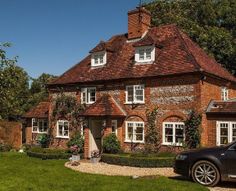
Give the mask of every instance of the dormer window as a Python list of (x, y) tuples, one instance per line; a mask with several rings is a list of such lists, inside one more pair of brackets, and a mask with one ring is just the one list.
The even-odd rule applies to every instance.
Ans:
[(142, 62), (140, 63), (147, 62), (151, 62), (155, 60), (155, 50), (154, 46), (145, 46), (141, 47), (136, 47), (135, 56), (135, 61), (139, 63)]
[(91, 62), (91, 66), (101, 66), (106, 64), (106, 52), (104, 51), (100, 52), (97, 52), (92, 54)]

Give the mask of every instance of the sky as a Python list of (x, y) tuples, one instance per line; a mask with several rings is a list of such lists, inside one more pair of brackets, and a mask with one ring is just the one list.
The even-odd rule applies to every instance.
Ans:
[(0, 43), (6, 42), (10, 42), (13, 46), (7, 49), (7, 56), (11, 58), (18, 55), (18, 65), (24, 68), (31, 77), (36, 78), (43, 73), (47, 73), (55, 75), (60, 75), (77, 63), (86, 56), (93, 47), (102, 40), (107, 40), (113, 35), (127, 32), (127, 12), (133, 9), (139, 4), (139, 0), (0, 0)]

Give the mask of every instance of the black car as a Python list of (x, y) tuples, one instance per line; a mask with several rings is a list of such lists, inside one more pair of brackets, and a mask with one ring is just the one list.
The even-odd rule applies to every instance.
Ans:
[(211, 148), (199, 149), (187, 151), (183, 152), (176, 156), (174, 166), (174, 172), (181, 175), (190, 177), (196, 182), (206, 186), (214, 186), (220, 181), (236, 181), (236, 142), (232, 143), (224, 146)]

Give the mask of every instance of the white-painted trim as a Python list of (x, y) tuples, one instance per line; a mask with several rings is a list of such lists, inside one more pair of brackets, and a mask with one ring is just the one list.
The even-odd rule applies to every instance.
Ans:
[[(95, 68), (101, 66), (105, 65), (107, 62), (107, 55), (106, 51), (102, 51), (100, 52), (92, 53), (91, 56), (91, 66)], [(95, 64), (95, 56), (103, 56), (103, 61), (101, 64), (100, 60), (99, 58), (99, 63), (97, 64)]]
[(221, 138), (220, 131), (220, 124), (224, 123), (228, 125), (228, 136), (227, 134), (228, 143), (232, 142), (233, 140), (233, 133), (232, 135), (233, 129), (233, 124), (235, 124), (236, 126), (236, 121), (216, 121), (216, 145), (218, 146), (223, 145), (225, 144), (221, 144), (220, 141), (220, 136)]
[[(139, 64), (143, 63), (144, 64), (148, 63), (149, 64), (153, 62), (154, 60), (155, 62), (155, 47), (153, 46), (142, 46), (140, 47), (136, 47), (135, 50), (135, 62), (139, 63)], [(151, 58), (149, 59), (146, 58), (146, 50), (148, 49), (151, 48)], [(142, 60), (140, 60), (140, 50), (143, 50), (144, 52), (144, 59)]]
[[(47, 119), (44, 119), (32, 118), (31, 122), (32, 126), (32, 133), (43, 134), (47, 134), (48, 132), (48, 126), (49, 124)], [(41, 121), (43, 125), (43, 129), (44, 127), (44, 122), (47, 122), (47, 130), (45, 131), (39, 131), (39, 122)], [(37, 119), (37, 126), (34, 126), (33, 124), (35, 119), (36, 121)], [(34, 131), (34, 127), (38, 128), (37, 129), (37, 131)]]
[(117, 124), (117, 120), (112, 120), (111, 122), (111, 126), (114, 122), (115, 126), (115, 132), (111, 132), (113, 133), (117, 136), (118, 129), (117, 131), (118, 127)]
[[(145, 86), (144, 84), (140, 84), (138, 85), (128, 85), (126, 86), (125, 95), (126, 95), (125, 104), (145, 104)], [(136, 100), (136, 94), (135, 87), (136, 87), (138, 86), (142, 86), (143, 90), (142, 88), (143, 92), (143, 101)], [(133, 89), (133, 102), (129, 101), (128, 100), (128, 90), (126, 90), (130, 87), (134, 88)]]
[(223, 101), (227, 101), (229, 98), (229, 91), (227, 87), (221, 87), (221, 98)]
[[(81, 104), (92, 104), (96, 102), (96, 87), (84, 87), (86, 88), (81, 88)], [(95, 101), (93, 102), (94, 101), (90, 101), (90, 95), (89, 90), (90, 90), (93, 89), (95, 90)], [(84, 96), (85, 96), (85, 101), (83, 101)], [(85, 95), (83, 95), (84, 93)]]
[[(125, 121), (125, 141), (123, 142), (132, 143), (143, 143), (145, 142), (145, 138), (144, 136), (145, 136), (144, 132), (145, 128), (145, 126), (144, 122), (140, 121)], [(135, 137), (135, 140), (129, 140), (128, 137), (128, 123), (134, 123), (132, 124), (138, 123), (143, 124), (143, 139), (142, 141), (137, 141)], [(136, 129), (136, 125), (134, 125), (132, 134), (134, 135), (132, 136), (136, 135), (135, 131)]]
[[(65, 139), (69, 138), (69, 133), (70, 135), (69, 129), (69, 125), (70, 127), (69, 122), (68, 120), (58, 120), (57, 123), (57, 133), (56, 138), (67, 138)], [(65, 136), (59, 135), (59, 122), (62, 122), (63, 124), (63, 128), (62, 131), (64, 135), (64, 123), (67, 122), (68, 124), (68, 136)]]
[[(162, 127), (162, 145), (166, 145), (177, 146), (183, 146), (183, 144), (181, 143), (176, 143), (176, 129), (175, 125), (185, 125), (184, 122), (163, 122)], [(172, 143), (168, 142), (165, 142), (165, 125), (168, 124), (172, 124), (173, 126), (173, 132), (172, 137), (173, 135), (173, 141)], [(183, 140), (185, 140), (185, 131), (183, 126)]]

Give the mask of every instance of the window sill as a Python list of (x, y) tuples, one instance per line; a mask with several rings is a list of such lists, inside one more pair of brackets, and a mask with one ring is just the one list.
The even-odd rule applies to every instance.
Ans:
[(146, 103), (144, 102), (134, 102), (132, 103), (128, 102), (123, 103), (126, 105), (144, 105)]
[(184, 144), (171, 143), (162, 143), (163, 146), (169, 146), (178, 147), (182, 147), (183, 145)]
[(144, 61), (135, 61), (135, 65), (140, 65), (153, 64), (155, 62), (152, 60), (146, 60)]
[(48, 134), (48, 132), (38, 132), (32, 131), (32, 133), (37, 134)]
[(142, 141), (134, 141), (126, 140), (123, 142), (128, 143), (139, 143), (144, 144), (146, 142)]
[(69, 139), (69, 135), (68, 137), (66, 136), (56, 136), (56, 138), (61, 139)]

